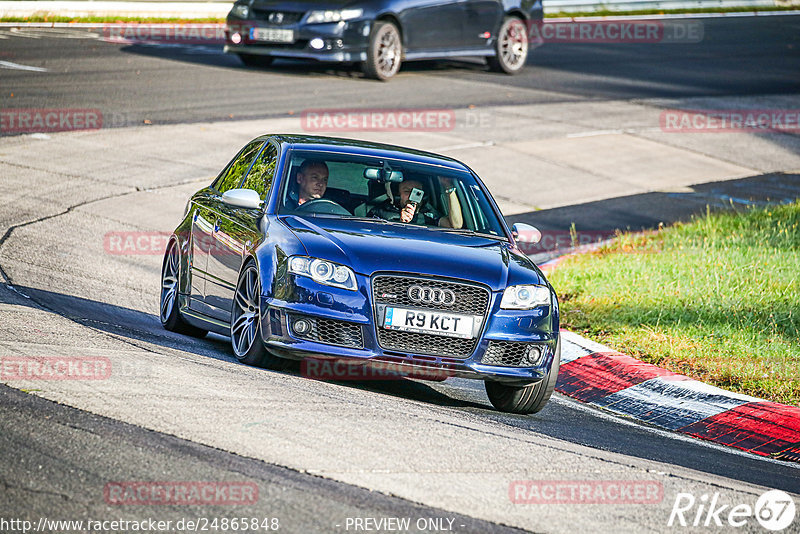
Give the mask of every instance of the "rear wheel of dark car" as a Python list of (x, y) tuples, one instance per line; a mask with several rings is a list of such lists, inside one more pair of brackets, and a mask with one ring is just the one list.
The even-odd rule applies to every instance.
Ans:
[(240, 59), (246, 66), (250, 67), (254, 67), (261, 68), (270, 66), (273, 62), (273, 58), (269, 56), (261, 55), (245, 54), (239, 53), (241, 54), (237, 54)]
[(386, 21), (378, 21), (373, 25), (370, 35), (370, 40), (367, 52), (367, 59), (363, 64), (363, 71), (367, 77), (384, 81), (394, 76), (399, 70), (402, 59), (402, 43), (400, 33), (397, 27), (394, 23)]
[(536, 413), (543, 409), (550, 399), (554, 389), (560, 367), (560, 355), (561, 351), (559, 339), (550, 371), (544, 379), (536, 384), (525, 386), (513, 386), (491, 381), (486, 381), (485, 386), (488, 397), (493, 406), (500, 411), (519, 414), (531, 414)]
[(261, 334), (261, 312), (260, 308), (261, 294), (261, 285), (257, 267), (251, 260), (246, 265), (240, 274), (235, 293), (231, 316), (231, 340), (234, 353), (238, 360), (243, 363), (275, 370), (279, 370), (283, 368), (285, 360), (269, 353), (264, 346)]
[(160, 300), (160, 319), (163, 327), (167, 330), (178, 333), (199, 337), (204, 337), (208, 332), (190, 325), (184, 321), (180, 313), (178, 300), (179, 292), (180, 268), (180, 259), (179, 248), (176, 242), (172, 240), (165, 255), (162, 267), (162, 286)]
[(528, 53), (528, 36), (525, 23), (519, 17), (506, 17), (499, 31), (495, 44), (496, 55), (488, 58), (488, 64), (493, 71), (509, 74), (517, 74), (525, 65)]

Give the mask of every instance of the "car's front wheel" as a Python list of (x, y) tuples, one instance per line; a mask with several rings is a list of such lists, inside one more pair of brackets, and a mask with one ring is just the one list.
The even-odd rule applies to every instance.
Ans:
[(269, 353), (264, 346), (261, 335), (261, 315), (260, 311), (261, 289), (260, 278), (255, 264), (251, 261), (244, 268), (240, 274), (235, 293), (231, 316), (231, 340), (234, 353), (238, 360), (243, 363), (275, 370), (282, 369), (285, 360)]
[(178, 300), (179, 292), (180, 268), (180, 257), (178, 244), (173, 240), (168, 248), (163, 261), (162, 270), (162, 285), (160, 299), (160, 318), (162, 326), (167, 330), (178, 333), (199, 337), (204, 337), (208, 332), (188, 324), (183, 319), (180, 313)]
[(522, 20), (516, 17), (507, 17), (502, 24), (495, 43), (495, 56), (488, 58), (488, 64), (493, 71), (509, 74), (517, 74), (525, 65), (528, 53), (528, 36), (525, 24)]
[(532, 414), (541, 411), (550, 399), (557, 381), (557, 377), (560, 367), (560, 338), (556, 347), (553, 363), (549, 372), (543, 380), (536, 384), (525, 386), (514, 386), (492, 381), (486, 381), (485, 386), (488, 397), (493, 406), (500, 411), (519, 414)]
[(370, 78), (386, 81), (395, 75), (399, 70), (402, 59), (402, 43), (400, 33), (396, 25), (387, 21), (378, 21), (373, 26), (370, 36), (370, 40), (367, 52), (367, 59), (363, 64), (363, 70), (365, 75)]
[(273, 58), (269, 56), (263, 55), (245, 54), (241, 53), (237, 54), (240, 59), (246, 66), (251, 67), (261, 68), (270, 66), (273, 62)]

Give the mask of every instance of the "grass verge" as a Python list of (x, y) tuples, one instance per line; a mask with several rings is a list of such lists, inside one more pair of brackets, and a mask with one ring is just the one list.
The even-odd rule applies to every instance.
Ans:
[(736, 212), (709, 212), (688, 222), (645, 234), (623, 234), (596, 252), (568, 258), (548, 277), (560, 296), (562, 326), (640, 359), (727, 389), (793, 405), (800, 404), (800, 223), (800, 202)]

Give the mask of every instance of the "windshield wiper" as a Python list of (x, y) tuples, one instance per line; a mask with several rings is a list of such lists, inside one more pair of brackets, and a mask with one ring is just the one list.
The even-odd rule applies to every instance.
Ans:
[(387, 224), (391, 223), (391, 221), (388, 221), (379, 217), (370, 217), (348, 216), (343, 216), (339, 218), (348, 220), (352, 220), (366, 222), (375, 222)]
[(445, 232), (461, 234), (462, 235), (473, 235), (498, 240), (504, 241), (507, 239), (503, 236), (498, 236), (498, 235), (479, 232), (466, 228), (460, 228), (434, 227), (430, 227), (430, 228)]

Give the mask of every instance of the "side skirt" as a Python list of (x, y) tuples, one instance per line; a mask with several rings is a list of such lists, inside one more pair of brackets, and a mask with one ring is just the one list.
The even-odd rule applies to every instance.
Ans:
[(190, 325), (226, 336), (230, 336), (230, 324), (208, 316), (196, 311), (192, 310), (188, 307), (188, 295), (179, 295), (179, 308), (182, 318)]

